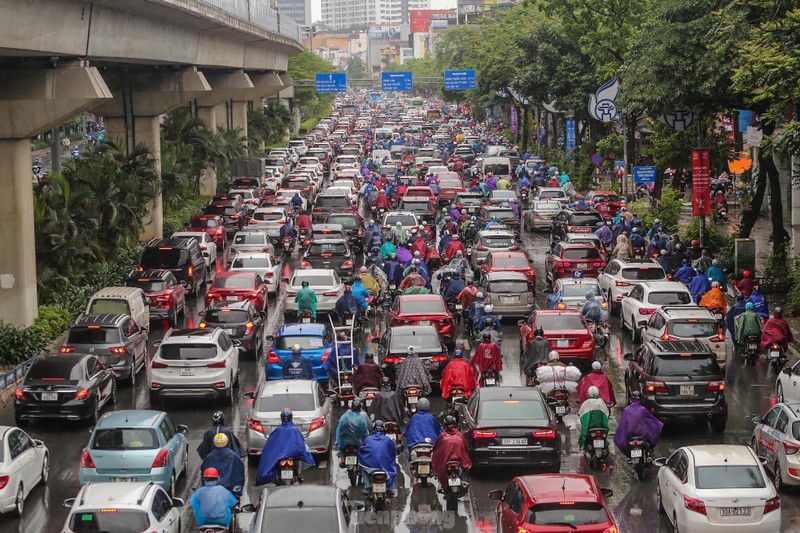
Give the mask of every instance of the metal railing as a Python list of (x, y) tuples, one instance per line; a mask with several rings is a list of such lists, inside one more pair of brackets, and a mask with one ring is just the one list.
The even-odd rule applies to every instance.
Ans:
[(37, 354), (14, 368), (1, 375), (0, 376), (0, 406), (6, 406), (9, 400), (6, 396), (10, 393), (13, 395), (13, 391), (23, 379), (31, 365), (38, 359), (39, 354)]
[(276, 33), (300, 42), (300, 29), (297, 23), (290, 17), (281, 15), (271, 4), (271, 0), (195, 0), (200, 4), (217, 9), (239, 20), (248, 22), (261, 29)]

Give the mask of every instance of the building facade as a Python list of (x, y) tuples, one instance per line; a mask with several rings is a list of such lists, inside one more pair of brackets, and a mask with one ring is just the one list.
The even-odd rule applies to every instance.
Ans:
[(410, 10), (415, 9), (430, 9), (430, 0), (322, 0), (321, 22), (325, 27), (335, 30), (347, 28), (354, 26), (374, 24), (408, 24), (410, 19)]
[(277, 0), (277, 5), (279, 12), (282, 17), (289, 17), (296, 21), (297, 24), (301, 26), (312, 26), (311, 0)]

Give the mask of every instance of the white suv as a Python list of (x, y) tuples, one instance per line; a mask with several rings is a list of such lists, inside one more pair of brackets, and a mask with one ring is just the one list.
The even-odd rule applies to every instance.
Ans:
[(621, 324), (623, 329), (627, 328), (631, 331), (634, 342), (640, 342), (642, 330), (647, 324), (649, 317), (658, 309), (664, 306), (695, 306), (691, 294), (681, 282), (664, 281), (662, 282), (643, 282), (636, 284), (627, 296), (622, 299), (621, 306)]
[(184, 506), (184, 501), (178, 498), (172, 498), (157, 484), (152, 482), (114, 483), (88, 483), (81, 488), (76, 498), (71, 498), (64, 501), (64, 506), (71, 509), (61, 533), (71, 533), (89, 531), (148, 531), (155, 530), (165, 533), (181, 533), (181, 524), (179, 508)]
[(724, 330), (708, 308), (692, 305), (682, 306), (663, 306), (650, 315), (647, 323), (641, 330), (641, 340), (643, 344), (655, 340), (684, 341), (696, 340), (706, 344), (711, 351), (716, 355), (717, 361), (724, 374), (727, 358), (727, 350)]
[(613, 259), (606, 267), (597, 279), (608, 300), (612, 314), (618, 314), (621, 309), (622, 298), (627, 295), (635, 284), (642, 281), (668, 281), (665, 272), (658, 263), (650, 259)]
[(148, 378), (151, 404), (156, 405), (165, 397), (197, 397), (220, 398), (227, 404), (232, 403), (234, 386), (238, 383), (240, 342), (232, 339), (220, 328), (212, 329), (172, 329), (168, 331), (163, 340), (154, 344), (159, 348), (151, 362)]

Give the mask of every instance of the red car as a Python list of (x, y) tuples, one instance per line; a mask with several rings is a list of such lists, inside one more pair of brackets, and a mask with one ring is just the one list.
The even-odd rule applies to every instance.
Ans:
[(141, 272), (135, 271), (130, 273), (128, 278), (125, 282), (125, 286), (142, 288), (149, 300), (150, 319), (166, 319), (172, 327), (176, 327), (178, 315), (185, 312), (186, 298), (186, 287), (179, 283), (172, 272), (168, 270), (151, 269)]
[(258, 311), (266, 312), (268, 300), (268, 286), (255, 272), (232, 272), (228, 271), (217, 274), (212, 286), (207, 293), (206, 298), (207, 306), (216, 301), (233, 301), (250, 300)]
[(535, 285), (535, 272), (527, 256), (524, 252), (514, 251), (497, 251), (489, 253), (485, 261), (480, 268), (480, 276), (484, 277), (490, 272), (520, 272), (526, 275), (530, 283)]
[(224, 220), (219, 215), (202, 215), (193, 215), (186, 227), (186, 231), (203, 231), (213, 238), (219, 251), (222, 251), (225, 247), (227, 240), (226, 230), (224, 226)]
[(432, 204), (436, 206), (437, 199), (432, 190), (431, 187), (425, 186), (409, 186), (405, 197), (422, 196), (426, 197), (430, 199)]
[(454, 343), (456, 325), (454, 317), (448, 309), (441, 295), (421, 294), (417, 295), (401, 295), (396, 298), (388, 314), (389, 327), (408, 325), (434, 325), (446, 344)]
[(561, 242), (554, 245), (552, 253), (548, 253), (545, 259), (545, 281), (548, 288), (552, 286), (553, 282), (558, 279), (571, 278), (574, 271), (583, 271), (583, 277), (591, 277), (595, 278), (600, 274), (600, 270), (605, 268), (606, 264), (596, 246), (588, 243), (567, 243)]
[(572, 309), (538, 309), (527, 320), (519, 322), (520, 330), (520, 353), (524, 353), (525, 349), (533, 339), (535, 330), (540, 326), (544, 332), (544, 339), (548, 341), (553, 349), (558, 351), (562, 362), (574, 364), (579, 367), (588, 370), (594, 360), (594, 338), (585, 321), (579, 311)]
[(605, 498), (614, 495), (610, 489), (600, 488), (594, 476), (579, 474), (540, 474), (517, 477), (513, 479), (505, 491), (495, 489), (489, 493), (490, 499), (499, 500), (496, 511), (498, 533), (618, 533), (618, 529), (605, 502)]
[(457, 193), (466, 191), (462, 180), (458, 174), (454, 172), (440, 172), (437, 176), (439, 180), (439, 205), (448, 205), (455, 200)]
[(612, 191), (591, 191), (586, 198), (586, 203), (594, 208), (605, 220), (609, 220), (618, 214), (619, 209), (625, 205), (618, 194)]

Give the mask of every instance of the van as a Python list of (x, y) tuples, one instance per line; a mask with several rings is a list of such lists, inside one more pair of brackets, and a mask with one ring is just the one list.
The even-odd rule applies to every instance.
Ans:
[(95, 293), (89, 300), (85, 311), (85, 315), (128, 315), (143, 329), (149, 328), (150, 314), (148, 298), (142, 288), (132, 287), (106, 287)]
[(481, 169), (482, 173), (485, 177), (490, 172), (498, 179), (501, 177), (506, 177), (510, 182), (512, 173), (512, 168), (510, 160), (508, 157), (487, 157), (482, 160)]
[(185, 285), (190, 293), (196, 294), (201, 287), (206, 284), (207, 274), (206, 263), (197, 239), (167, 239), (154, 239), (149, 242), (143, 252), (141, 261), (138, 270), (160, 269), (169, 270), (174, 274), (178, 281)]
[(389, 141), (394, 138), (393, 134), (393, 130), (390, 128), (376, 128), (374, 135), (374, 140), (378, 142)]

